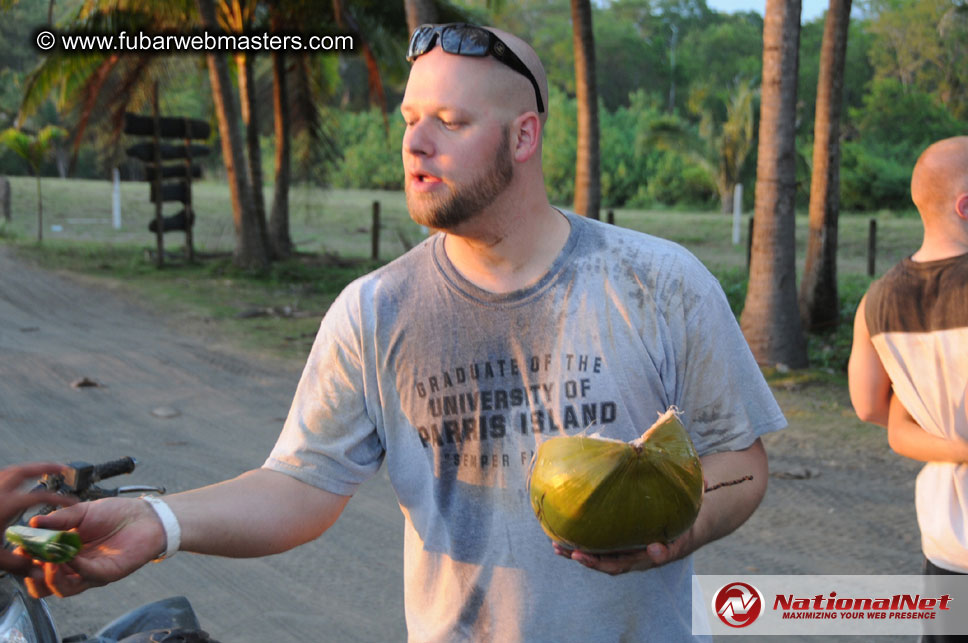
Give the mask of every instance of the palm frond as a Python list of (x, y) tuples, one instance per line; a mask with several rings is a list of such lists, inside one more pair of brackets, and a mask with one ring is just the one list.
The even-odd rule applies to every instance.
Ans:
[(31, 161), (31, 138), (21, 131), (15, 128), (9, 128), (0, 133), (0, 143), (9, 149), (32, 166)]
[(98, 54), (65, 56), (50, 56), (26, 76), (18, 119), (23, 121), (33, 115), (49, 97), (54, 96), (59, 110), (69, 109), (71, 96), (102, 63), (104, 56)]
[(379, 64), (366, 36), (362, 31), (357, 20), (346, 4), (344, 0), (332, 0), (333, 10), (337, 25), (352, 34), (358, 44), (358, 50), (363, 57), (367, 69), (370, 98), (371, 102), (380, 108), (383, 114), (385, 126), (389, 132), (389, 122), (387, 118), (388, 105), (382, 77)]
[(68, 137), (68, 131), (61, 127), (56, 125), (47, 125), (37, 133), (35, 140), (41, 154), (45, 157), (52, 145)]

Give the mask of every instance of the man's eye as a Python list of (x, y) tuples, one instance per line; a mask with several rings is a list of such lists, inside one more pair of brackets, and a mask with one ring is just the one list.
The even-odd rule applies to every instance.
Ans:
[(453, 120), (441, 119), (442, 125), (446, 128), (452, 130), (459, 128), (463, 123)]

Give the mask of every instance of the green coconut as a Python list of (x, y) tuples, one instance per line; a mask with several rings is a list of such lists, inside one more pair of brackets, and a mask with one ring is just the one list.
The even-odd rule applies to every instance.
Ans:
[(686, 531), (694, 522), (701, 505), (704, 484), (701, 464), (693, 444), (674, 409), (669, 409), (640, 437), (630, 442), (582, 435), (553, 437), (540, 445), (533, 461), (529, 482), (529, 489), (532, 507), (543, 529), (552, 540), (566, 547), (594, 553), (603, 553), (641, 549), (654, 542), (667, 543)]

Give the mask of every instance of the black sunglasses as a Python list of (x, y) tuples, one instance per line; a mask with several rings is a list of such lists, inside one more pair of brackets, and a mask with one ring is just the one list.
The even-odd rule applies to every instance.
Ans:
[(485, 57), (489, 55), (527, 78), (534, 88), (538, 112), (543, 114), (544, 106), (537, 81), (529, 69), (513, 51), (493, 33), (479, 26), (463, 23), (425, 24), (415, 29), (409, 43), (407, 61), (412, 62), (432, 49), (438, 40), (442, 49), (449, 54), (476, 57)]

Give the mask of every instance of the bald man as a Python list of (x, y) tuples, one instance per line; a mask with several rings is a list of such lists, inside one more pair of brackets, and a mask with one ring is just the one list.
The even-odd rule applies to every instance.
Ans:
[(962, 465), (968, 462), (968, 293), (968, 137), (961, 136), (935, 142), (922, 153), (912, 173), (911, 194), (923, 222), (924, 234), (920, 248), (873, 283), (857, 309), (849, 368), (849, 392), (857, 415), (863, 420), (888, 427), (889, 444), (897, 453), (927, 463), (917, 479), (916, 505), (927, 571), (968, 573), (968, 532), (963, 528), (968, 519), (964, 498), (968, 496), (968, 469)]
[[(45, 527), (79, 527), (86, 542), (102, 543), (113, 556), (79, 556), (70, 568), (48, 565), (35, 591), (68, 594), (123, 576), (161, 553), (179, 550), (234, 556), (256, 556), (281, 551), (318, 537), (334, 522), (358, 486), (384, 465), (405, 517), (405, 605), (409, 639), (416, 641), (588, 641), (692, 639), (692, 551), (734, 530), (754, 511), (766, 488), (767, 459), (759, 435), (784, 427), (784, 420), (749, 351), (718, 283), (693, 256), (675, 244), (579, 217), (550, 206), (541, 170), (541, 137), (547, 114), (546, 79), (534, 50), (509, 33), (462, 25), (426, 25), (415, 31), (407, 55), (413, 65), (400, 110), (406, 122), (402, 153), (408, 206), (413, 220), (438, 231), (406, 255), (347, 286), (325, 316), (280, 437), (264, 467), (227, 482), (153, 502), (111, 501), (61, 511), (43, 520)], [(708, 485), (750, 477), (747, 482), (710, 491), (692, 528), (674, 540), (620, 555), (600, 556), (551, 545), (533, 514), (527, 492), (528, 469), (537, 445), (548, 436), (592, 431), (626, 442), (637, 437), (669, 406), (677, 406), (701, 457)]]

